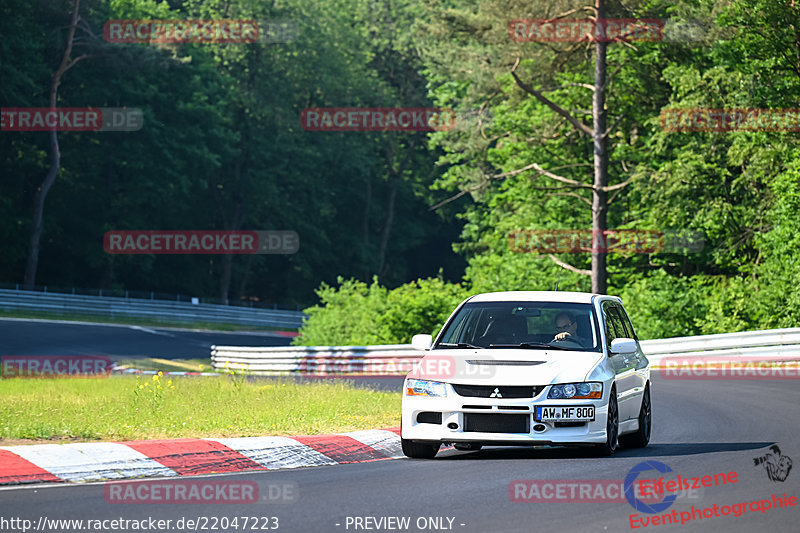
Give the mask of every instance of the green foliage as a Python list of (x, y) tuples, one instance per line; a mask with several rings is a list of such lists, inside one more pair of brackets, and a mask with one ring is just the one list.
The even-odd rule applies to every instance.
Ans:
[[(589, 290), (590, 254), (535, 255), (511, 252), (508, 233), (529, 229), (587, 229), (591, 220), (591, 190), (547, 177), (530, 167), (534, 163), (578, 184), (592, 183), (593, 141), (519, 86), (510, 72), (585, 123), (591, 122), (594, 51), (590, 43), (519, 43), (508, 38), (509, 19), (545, 18), (584, 8), (585, 2), (532, 0), (290, 0), (274, 3), (245, 0), (84, 0), (81, 19), (98, 36), (105, 20), (117, 18), (240, 18), (294, 20), (298, 39), (288, 43), (143, 45), (108, 44), (82, 31), (74, 53), (91, 53), (65, 74), (59, 92), (59, 106), (141, 107), (146, 125), (139, 133), (60, 133), (62, 169), (46, 205), (39, 274), (40, 284), (152, 290), (306, 305), (318, 296), (298, 343), (328, 345), (408, 342), (415, 332), (435, 332), (459, 300), (476, 292), (520, 290)], [(643, 339), (798, 325), (800, 314), (800, 142), (796, 132), (670, 132), (660, 127), (659, 112), (672, 108), (793, 108), (800, 90), (797, 59), (800, 6), (767, 0), (608, 1), (608, 17), (670, 18), (703, 26), (697, 39), (609, 44), (607, 93), (609, 169), (611, 228), (702, 231), (707, 241), (701, 252), (613, 255), (608, 258), (609, 292), (622, 295)], [(4, 74), (0, 102), (5, 106), (46, 106), (48, 82), (62, 54), (70, 3), (8, 0), (0, 9)], [(300, 252), (291, 256), (112, 256), (102, 251), (102, 234), (109, 229), (295, 229), (300, 235)], [(22, 281), (32, 200), (48, 166), (46, 132), (0, 134), (0, 240), (4, 245), (0, 282)], [(303, 131), (297, 118), (306, 107), (435, 106), (454, 108), (457, 127), (433, 133)]]
[(305, 310), (308, 317), (300, 331), (301, 335), (295, 339), (295, 344), (310, 346), (319, 345), (353, 345), (382, 344), (378, 319), (386, 310), (387, 306), (386, 298), (388, 290), (380, 285), (375, 278), (370, 286), (358, 280), (338, 278), (338, 287), (332, 287), (323, 283), (317, 291), (321, 304)]
[[(59, 91), (59, 106), (139, 107), (144, 111), (144, 128), (130, 133), (60, 133), (61, 172), (47, 199), (37, 285), (115, 288), (278, 303), (286, 307), (309, 304), (320, 281), (333, 283), (339, 275), (367, 279), (375, 275), (393, 286), (445, 267), (451, 279), (460, 277), (463, 262), (447, 246), (460, 227), (457, 221), (427, 211), (430, 185), (441, 171), (433, 165), (438, 155), (426, 147), (426, 133), (306, 132), (299, 124), (304, 107), (429, 106), (426, 84), (406, 30), (415, 11), (413, 2), (291, 0), (275, 4), (245, 0), (167, 2), (156, 0), (81, 1), (81, 28), (90, 28), (94, 37), (80, 29), (73, 56), (90, 53), (65, 74)], [(71, 2), (12, 2), (0, 8), (0, 25), (8, 36), (0, 46), (4, 69), (0, 98), (3, 107), (46, 106), (49, 81), (63, 53)], [(0, 238), (4, 244), (4, 261), (0, 262), (0, 282), (21, 282), (26, 259), (32, 199), (48, 168), (48, 134), (10, 132), (0, 135)], [(111, 229), (296, 230), (300, 237), (300, 251), (290, 256), (108, 255), (102, 248), (102, 234)], [(219, 19), (289, 20), (298, 26), (295, 41), (275, 43), (110, 44), (102, 40), (104, 22), (110, 19)], [(434, 254), (419, 253), (425, 247), (441, 250)]]
[(300, 336), (296, 338), (295, 344), (308, 346), (321, 345), (359, 345), (409, 343), (413, 335), (420, 333), (436, 334), (457, 304), (468, 296), (460, 285), (447, 283), (440, 278), (420, 279), (390, 290), (380, 285), (376, 277), (370, 285), (356, 280), (345, 280), (339, 278), (337, 288), (323, 284), (317, 291), (321, 304), (305, 311), (309, 316), (300, 330)]
[(388, 292), (387, 309), (379, 319), (382, 337), (392, 343), (409, 343), (414, 334), (429, 333), (435, 336), (458, 304), (469, 295), (461, 285), (448, 283), (439, 278), (418, 279)]

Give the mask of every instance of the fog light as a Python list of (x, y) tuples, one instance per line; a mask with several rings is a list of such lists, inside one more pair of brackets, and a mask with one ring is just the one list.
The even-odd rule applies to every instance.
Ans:
[(447, 424), (447, 427), (452, 430), (455, 430), (459, 428), (458, 424), (454, 422), (452, 422)]

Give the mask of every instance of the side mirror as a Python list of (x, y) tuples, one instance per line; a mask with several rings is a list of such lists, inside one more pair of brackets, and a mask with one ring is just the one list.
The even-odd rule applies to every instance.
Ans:
[(421, 351), (430, 350), (433, 340), (432, 336), (429, 334), (417, 334), (412, 337), (411, 343), (413, 348)]
[(636, 352), (636, 341), (631, 338), (627, 338), (622, 337), (611, 340), (610, 353), (615, 354), (623, 354), (632, 353)]

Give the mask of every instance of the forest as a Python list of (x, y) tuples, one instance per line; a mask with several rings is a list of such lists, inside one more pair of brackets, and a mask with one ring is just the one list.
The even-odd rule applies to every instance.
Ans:
[[(800, 131), (800, 5), (790, 0), (585, 0), (4, 0), (0, 6), (0, 106), (4, 111), (0, 137), (0, 284), (187, 294), (208, 301), (306, 309), (310, 316), (299, 343), (350, 344), (407, 342), (414, 333), (435, 331), (459, 300), (473, 293), (508, 290), (592, 291), (622, 296), (642, 339), (796, 326), (800, 313)], [(111, 254), (104, 247), (105, 233), (148, 230), (293, 231), (300, 237), (296, 254)], [(140, 124), (130, 129), (16, 131), (7, 127), (16, 108), (135, 109)], [(528, 249), (515, 245), (517, 235), (559, 235), (568, 230), (591, 236), (650, 234), (702, 236), (686, 246)], [(451, 117), (434, 127), (408, 127), (347, 127), (311, 127), (308, 118), (330, 110), (433, 110)], [(208, 39), (158, 39), (182, 26), (175, 21), (234, 21)], [(147, 37), (124, 31), (118, 21), (149, 21)]]

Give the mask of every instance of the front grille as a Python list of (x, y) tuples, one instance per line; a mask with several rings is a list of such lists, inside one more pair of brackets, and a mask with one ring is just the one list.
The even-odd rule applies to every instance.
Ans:
[(526, 434), (530, 432), (529, 427), (530, 419), (530, 415), (504, 414), (464, 413), (464, 432), (471, 432), (508, 433), (522, 433)]
[(585, 426), (587, 422), (554, 422), (554, 427), (578, 427)]
[[(539, 394), (544, 388), (544, 386), (496, 386), (474, 385), (465, 385), (453, 384), (452, 386), (457, 394), (464, 397), (499, 398), (533, 398)], [(494, 393), (496, 388), (499, 393)]]

